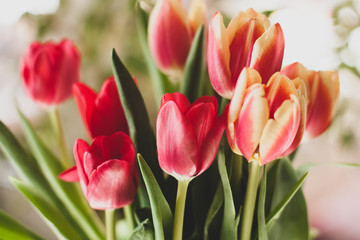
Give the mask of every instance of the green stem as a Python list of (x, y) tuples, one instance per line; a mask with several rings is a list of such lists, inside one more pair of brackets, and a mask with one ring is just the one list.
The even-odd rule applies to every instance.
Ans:
[(106, 209), (105, 211), (105, 215), (106, 233), (106, 240), (114, 240), (116, 239), (115, 226), (115, 209)]
[(244, 206), (243, 211), (243, 215), (241, 219), (242, 223), (241, 234), (241, 238), (239, 239), (245, 240), (249, 240), (251, 236), (251, 232), (254, 212), (257, 193), (258, 183), (260, 174), (260, 170), (261, 168), (258, 163), (257, 160), (258, 159), (254, 159), (250, 162), (248, 180), (247, 185)]
[(129, 231), (132, 232), (135, 226), (134, 223), (133, 219), (133, 214), (132, 210), (131, 205), (128, 205), (123, 208), (125, 217), (129, 228)]
[(186, 180), (182, 181), (178, 181), (178, 185), (176, 203), (175, 210), (174, 223), (173, 236), (173, 240), (182, 240), (183, 227), (183, 223), (185, 206), (187, 190), (190, 180)]
[(66, 144), (66, 140), (64, 135), (63, 126), (62, 124), (58, 107), (55, 107), (49, 111), (50, 116), (54, 131), (56, 136), (60, 151), (62, 162), (65, 166), (66, 167), (70, 167), (71, 163), (69, 156), (68, 151)]

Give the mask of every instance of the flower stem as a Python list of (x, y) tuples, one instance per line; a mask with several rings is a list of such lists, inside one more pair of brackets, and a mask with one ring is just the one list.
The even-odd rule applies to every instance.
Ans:
[(182, 240), (183, 227), (183, 223), (185, 206), (187, 190), (190, 180), (187, 180), (183, 181), (178, 181), (178, 185), (176, 202), (175, 211), (174, 221), (173, 236), (173, 240)]
[(245, 240), (249, 240), (251, 236), (253, 217), (256, 199), (257, 194), (257, 190), (260, 173), (260, 167), (256, 159), (252, 159), (254, 160), (250, 162), (248, 179), (245, 198), (244, 209), (242, 219), (241, 238), (239, 239)]
[(66, 146), (66, 140), (64, 134), (63, 127), (62, 125), (60, 116), (59, 111), (57, 107), (52, 108), (49, 113), (50, 115), (51, 121), (53, 126), (60, 150), (60, 151), (62, 162), (65, 166), (65, 167), (69, 167), (71, 164), (70, 159), (68, 154), (68, 150)]
[(115, 209), (106, 209), (105, 211), (105, 215), (106, 233), (106, 240), (114, 240), (116, 239), (115, 228)]
[(126, 205), (128, 206), (124, 206), (123, 211), (124, 209), (124, 213), (129, 229), (129, 231), (132, 232), (135, 226), (134, 227), (133, 215), (131, 205)]

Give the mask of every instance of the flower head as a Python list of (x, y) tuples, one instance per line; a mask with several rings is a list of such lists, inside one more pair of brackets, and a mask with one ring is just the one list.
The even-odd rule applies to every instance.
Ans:
[(33, 42), (29, 47), (22, 59), (21, 70), (22, 71), (23, 83), (27, 92), (34, 101), (43, 105), (48, 105), (59, 104), (72, 96), (72, 84), (79, 81), (80, 75), (80, 54), (74, 45), (70, 40), (64, 39), (58, 44), (50, 41), (45, 43)]
[(60, 174), (59, 178), (66, 181), (80, 181), (83, 192), (92, 208), (97, 209), (113, 209), (122, 207), (131, 204), (135, 197), (138, 185), (138, 180), (135, 157), (135, 151), (131, 138), (122, 132), (118, 132), (110, 136), (99, 136), (94, 139), (91, 145), (81, 139), (77, 140), (74, 147), (74, 153), (76, 166)]
[(211, 97), (205, 96), (197, 99), (192, 105), (182, 93), (164, 94), (161, 102), (161, 106), (157, 117), (156, 128), (158, 157), (160, 166), (165, 172), (173, 176), (179, 180), (192, 178), (197, 176), (203, 172), (210, 166), (214, 159), (225, 127), (224, 119), (217, 116), (217, 103), (215, 97)]

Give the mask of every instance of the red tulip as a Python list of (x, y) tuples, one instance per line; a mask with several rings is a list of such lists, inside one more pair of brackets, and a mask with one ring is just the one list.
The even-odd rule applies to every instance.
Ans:
[(80, 181), (83, 192), (92, 208), (97, 209), (112, 209), (119, 208), (131, 204), (135, 197), (138, 185), (138, 180), (135, 157), (135, 151), (131, 138), (122, 132), (118, 132), (110, 136), (99, 136), (94, 139), (91, 145), (81, 139), (77, 140), (74, 147), (74, 155), (76, 163), (76, 167), (71, 168), (59, 175), (59, 178), (66, 181)]
[(263, 83), (266, 84), (272, 74), (280, 70), (282, 62), (284, 49), (284, 38), (282, 30), (279, 24), (271, 25), (266, 16), (258, 13), (252, 9), (249, 9), (245, 12), (239, 12), (231, 21), (228, 27), (225, 28), (221, 14), (217, 13), (214, 14), (209, 24), (209, 36), (207, 52), (207, 56), (209, 76), (214, 89), (220, 95), (225, 98), (231, 99), (237, 81), (241, 72), (244, 67), (251, 67), (257, 70), (262, 78)]
[(230, 146), (235, 153), (242, 154), (249, 161), (257, 158), (261, 166), (279, 157), (286, 156), (296, 149), (302, 137), (305, 125), (306, 107), (306, 86), (300, 78), (293, 80), (279, 73), (275, 73), (270, 79), (266, 85), (262, 83), (261, 75), (254, 69), (248, 68), (244, 68), (239, 77), (234, 94), (229, 106), (228, 116), (227, 137)]
[(183, 70), (190, 48), (194, 35), (201, 24), (205, 22), (205, 4), (203, 0), (193, 0), (191, 8), (188, 15), (179, 0), (158, 0), (151, 14), (150, 13), (148, 32), (148, 36), (149, 48), (157, 66), (160, 70), (174, 78), (179, 78), (182, 74)]
[(110, 135), (118, 131), (122, 131), (128, 134), (129, 130), (123, 109), (121, 104), (114, 77), (112, 76), (105, 81), (99, 93), (99, 94), (84, 84), (79, 82), (79, 83), (74, 84), (73, 89), (74, 96), (76, 101), (84, 124), (91, 139), (92, 138), (103, 135)]
[(325, 131), (331, 123), (335, 113), (335, 110), (339, 95), (339, 77), (337, 72), (333, 71), (313, 71), (306, 69), (301, 63), (294, 63), (283, 68), (282, 73), (292, 78), (297, 77), (301, 77), (305, 81), (308, 91), (307, 111), (306, 132), (310, 137), (316, 137)]
[(58, 44), (51, 42), (42, 43), (38, 42), (33, 42), (23, 57), (21, 69), (22, 73), (23, 81), (25, 88), (28, 93), (34, 101), (44, 105), (60, 104), (67, 99), (72, 96), (72, 84), (79, 81), (80, 75), (80, 55), (76, 48), (70, 40), (64, 39)]
[(192, 105), (182, 93), (175, 93), (164, 95), (161, 101), (161, 106), (157, 118), (156, 128), (158, 157), (160, 166), (165, 172), (180, 180), (190, 179), (199, 175), (203, 172), (210, 166), (214, 159), (225, 127), (224, 118), (217, 116), (217, 103), (215, 97), (205, 96), (197, 99)]

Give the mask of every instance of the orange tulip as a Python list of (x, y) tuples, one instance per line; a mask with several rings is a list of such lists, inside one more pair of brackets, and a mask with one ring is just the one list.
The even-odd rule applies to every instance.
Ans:
[(323, 133), (330, 125), (334, 115), (339, 95), (339, 77), (337, 72), (333, 71), (314, 71), (306, 69), (302, 64), (296, 62), (283, 68), (281, 72), (291, 78), (300, 77), (304, 79), (308, 91), (307, 110), (306, 133), (311, 137), (315, 137)]
[(232, 98), (229, 107), (228, 117), (227, 136), (230, 146), (235, 153), (242, 154), (249, 162), (257, 158), (261, 166), (279, 157), (286, 156), (296, 149), (303, 135), (305, 125), (306, 107), (306, 88), (304, 82), (299, 78), (292, 80), (284, 75), (279, 73), (273, 74), (266, 85), (262, 83), (262, 78), (257, 70), (250, 68), (244, 68), (240, 75)]

